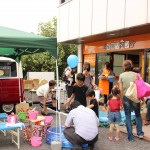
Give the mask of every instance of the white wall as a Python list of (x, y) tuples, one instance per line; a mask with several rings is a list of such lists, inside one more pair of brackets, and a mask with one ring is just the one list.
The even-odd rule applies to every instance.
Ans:
[(69, 39), (69, 35), (68, 30), (69, 32), (69, 25), (68, 27), (69, 21), (69, 3), (66, 3), (66, 4), (59, 8), (59, 26), (58, 24), (59, 32), (60, 35), (59, 36), (59, 41), (65, 41)]
[(80, 23), (79, 22), (80, 26), (79, 27), (80, 37), (84, 37), (90, 35), (91, 35), (91, 31), (92, 27), (91, 29), (92, 21), (92, 6), (91, 8), (92, 4), (92, 0), (80, 0), (80, 5), (79, 3), (80, 7), (80, 15), (79, 19)]
[(93, 10), (92, 25), (92, 33), (93, 35), (99, 33), (106, 32), (106, 17), (107, 13), (106, 15), (107, 5), (107, 0), (94, 0), (93, 3)]
[(114, 0), (109, 0), (108, 3), (107, 18), (107, 31), (111, 31), (124, 28), (124, 24), (125, 10), (125, 0), (115, 0), (115, 3)]
[(125, 21), (125, 27), (129, 27), (138, 25), (147, 23), (147, 16), (148, 12), (147, 7), (147, 0), (126, 0), (126, 12), (125, 16), (126, 14)]
[(54, 72), (27, 72), (27, 79), (36, 79), (43, 80), (44, 79), (48, 81), (53, 80), (54, 80)]
[(73, 39), (79, 37), (79, 0), (72, 0), (74, 1), (70, 1), (69, 16), (69, 39)]
[(149, 24), (150, 22), (150, 0), (148, 0), (148, 5), (147, 3), (148, 7), (148, 20), (147, 18)]
[(64, 4), (59, 6), (58, 11), (59, 11), (58, 26), (58, 42), (68, 41), (69, 40), (92, 35), (97, 34), (104, 33), (108, 31), (118, 30), (120, 29), (127, 28), (144, 24), (150, 23), (150, 0), (70, 0)]

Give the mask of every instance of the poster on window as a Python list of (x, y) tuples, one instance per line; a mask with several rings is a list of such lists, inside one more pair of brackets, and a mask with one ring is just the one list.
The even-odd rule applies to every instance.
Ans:
[(11, 77), (11, 67), (9, 66), (0, 66), (0, 77)]
[(90, 70), (91, 74), (93, 74), (94, 76), (95, 72), (95, 66), (96, 54), (91, 54), (87, 55), (84, 55), (84, 63), (87, 62), (89, 62), (91, 67), (91, 72)]

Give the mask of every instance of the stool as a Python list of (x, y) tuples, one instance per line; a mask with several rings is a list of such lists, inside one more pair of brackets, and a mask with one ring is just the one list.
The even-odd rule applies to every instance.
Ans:
[[(5, 113), (0, 113), (0, 122), (6, 122), (7, 114)], [(0, 131), (4, 133), (4, 136), (6, 136), (6, 130), (2, 130)]]

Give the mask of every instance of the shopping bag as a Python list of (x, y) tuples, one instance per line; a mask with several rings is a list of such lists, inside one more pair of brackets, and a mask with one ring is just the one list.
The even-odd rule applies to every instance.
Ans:
[(139, 103), (140, 101), (137, 95), (137, 88), (135, 83), (134, 82), (130, 82), (130, 85), (125, 94), (125, 96), (131, 100), (135, 103)]
[(139, 73), (137, 75), (137, 80), (136, 78), (135, 83), (137, 88), (137, 92), (138, 98), (142, 98), (145, 97), (150, 96), (150, 86), (146, 83), (144, 82)]

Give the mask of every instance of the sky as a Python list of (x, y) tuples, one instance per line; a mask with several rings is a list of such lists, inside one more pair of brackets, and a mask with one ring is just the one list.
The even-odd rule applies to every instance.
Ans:
[(57, 9), (59, 2), (59, 0), (0, 0), (0, 26), (2, 26), (24, 31), (28, 32), (32, 32), (37, 33), (38, 31), (38, 24), (41, 22), (46, 22), (51, 21), (54, 16), (58, 17), (57, 16)]

